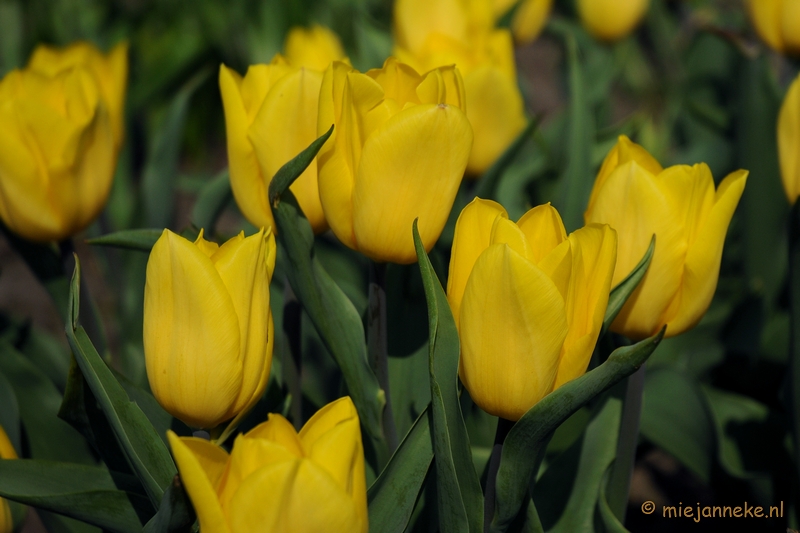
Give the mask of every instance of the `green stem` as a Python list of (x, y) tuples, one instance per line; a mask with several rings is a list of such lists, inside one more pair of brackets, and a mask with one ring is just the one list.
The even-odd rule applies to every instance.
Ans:
[(284, 293), (283, 330), (286, 340), (282, 354), (282, 365), (284, 382), (291, 397), (290, 415), (297, 431), (303, 426), (302, 411), (302, 357), (301, 346), (302, 332), (301, 328), (302, 308), (293, 291), (287, 279), (285, 283)]
[(496, 478), (500, 463), (503, 445), (507, 435), (513, 426), (514, 422), (499, 417), (498, 421), (495, 438), (490, 458), (487, 476), (484, 503), (484, 530), (486, 533), (490, 532), (491, 521), (494, 516), (496, 493)]
[(370, 262), (369, 298), (367, 340), (370, 363), (380, 386), (385, 395), (385, 405), (383, 415), (383, 431), (390, 456), (398, 446), (398, 437), (394, 421), (389, 386), (388, 357), (386, 293), (385, 289), (386, 281), (386, 264)]

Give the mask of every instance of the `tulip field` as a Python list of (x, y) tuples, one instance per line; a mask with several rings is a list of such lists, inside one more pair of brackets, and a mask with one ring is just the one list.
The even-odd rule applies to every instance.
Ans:
[(800, 526), (800, 0), (47, 0), (0, 0), (0, 533), (552, 533), (793, 532)]

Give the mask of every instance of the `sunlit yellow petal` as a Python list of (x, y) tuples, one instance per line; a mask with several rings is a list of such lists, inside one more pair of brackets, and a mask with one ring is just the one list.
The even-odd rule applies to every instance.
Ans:
[(427, 37), (433, 33), (442, 34), (457, 40), (466, 40), (469, 23), (469, 15), (459, 0), (397, 0), (394, 7), (394, 24), (396, 40), (400, 46), (407, 48), (416, 53), (422, 48)]
[(294, 66), (309, 68), (322, 73), (332, 62), (342, 60), (345, 55), (340, 40), (330, 29), (318, 25), (314, 25), (309, 29), (297, 27), (292, 28), (286, 38), (284, 46), (285, 55), (290, 64)]
[(755, 28), (760, 37), (774, 50), (781, 51), (784, 49), (783, 35), (781, 30), (782, 4), (785, 4), (784, 0), (746, 0), (746, 4), (752, 21)]
[(649, 0), (578, 0), (577, 5), (582, 24), (595, 38), (607, 41), (614, 41), (626, 36), (637, 26), (645, 14), (649, 6)]
[(511, 27), (516, 41), (523, 44), (529, 43), (535, 40), (542, 30), (548, 18), (553, 2), (552, 0), (524, 0), (519, 6), (513, 16)]
[(531, 260), (537, 264), (557, 246), (567, 238), (566, 232), (561, 218), (557, 210), (549, 202), (530, 209), (520, 218), (517, 224), (531, 245)]
[(781, 174), (783, 186), (790, 204), (794, 204), (800, 194), (800, 76), (794, 80), (789, 89), (780, 110), (778, 121), (777, 133)]
[(258, 439), (271, 441), (279, 444), (296, 457), (303, 457), (305, 454), (303, 442), (291, 423), (282, 416), (275, 413), (269, 413), (267, 421), (258, 425), (247, 433), (246, 436), (251, 439)]
[(783, 7), (780, 20), (781, 26), (780, 26), (785, 48), (787, 52), (796, 55), (800, 54), (800, 3), (796, 0), (784, 0)]
[(17, 453), (9, 439), (4, 429), (0, 425), (0, 459), (14, 459), (18, 458)]

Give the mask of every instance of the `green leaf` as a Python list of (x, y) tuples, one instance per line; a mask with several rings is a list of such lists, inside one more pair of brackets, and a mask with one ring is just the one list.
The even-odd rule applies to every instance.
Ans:
[(340, 368), (349, 392), (357, 408), (362, 423), (372, 437), (382, 441), (382, 415), (385, 402), (385, 395), (368, 363), (363, 322), (352, 303), (321, 265), (314, 253), (314, 240), (310, 225), (297, 205), (291, 191), (283, 191), (281, 200), (273, 210), (277, 227), (278, 240), (285, 250), (285, 255), (291, 267), (287, 272), (291, 287), (317, 330), (324, 344)]
[(634, 268), (610, 293), (602, 328), (601, 335), (605, 333), (611, 325), (631, 295), (636, 289), (646, 273), (652, 258), (655, 247), (656, 236), (653, 234), (649, 247), (640, 261)]
[(142, 198), (146, 225), (151, 227), (162, 228), (169, 226), (173, 212), (173, 195), (178, 169), (179, 160), (184, 128), (191, 100), (194, 93), (205, 81), (211, 72), (210, 68), (204, 68), (198, 72), (184, 84), (170, 103), (165, 116), (155, 132), (143, 173), (141, 197)]
[(196, 227), (205, 229), (206, 235), (210, 235), (220, 214), (233, 197), (229, 177), (229, 171), (226, 169), (219, 173), (202, 188), (197, 198), (191, 214), (191, 220)]
[(132, 469), (140, 480), (152, 502), (157, 507), (160, 503), (163, 494), (177, 472), (166, 446), (140, 408), (132, 402), (112, 373), (97, 353), (83, 328), (77, 325), (79, 304), (80, 263), (75, 255), (76, 266), (72, 281), (70, 313), (67, 323), (66, 332), (68, 340), (81, 371), (107, 419)]
[(88, 244), (149, 252), (160, 237), (164, 229), (135, 229), (133, 230), (123, 230), (87, 240)]
[(369, 514), (370, 531), (376, 533), (403, 533), (409, 523), (420, 491), (433, 459), (433, 444), (431, 436), (431, 415), (430, 408), (426, 408), (417, 419), (401, 443), (380, 475), (368, 490)]
[(66, 385), (66, 381), (69, 370), (71, 355), (61, 342), (48, 332), (36, 327), (31, 327), (27, 332), (18, 350), (27, 357), (36, 367), (50, 378), (58, 390), (63, 391)]
[(175, 533), (188, 531), (195, 520), (195, 513), (190, 500), (184, 489), (179, 476), (175, 475), (172, 483), (165, 492), (158, 511), (144, 527), (143, 533)]
[(602, 528), (601, 533), (630, 533), (619, 520), (611, 509), (606, 494), (607, 483), (613, 463), (606, 469), (600, 484), (597, 505), (597, 512), (599, 515)]
[(536, 116), (528, 122), (527, 126), (523, 130), (504, 152), (481, 177), (475, 190), (475, 196), (485, 199), (497, 199), (497, 185), (525, 145), (528, 140), (536, 130), (540, 121), (539, 117)]
[(175, 418), (164, 410), (158, 402), (150, 392), (141, 388), (130, 381), (126, 377), (111, 369), (114, 375), (129, 397), (143, 412), (161, 438), (164, 444), (168, 446), (167, 434), (167, 430), (172, 430), (181, 436), (191, 436), (192, 430), (181, 421)]
[(429, 364), (434, 446), (437, 468), (437, 481), (440, 529), (445, 533), (469, 531), (478, 533), (483, 531), (483, 496), (478, 478), (473, 465), (471, 449), (458, 395), (459, 337), (446, 296), (437, 278), (421, 240), (415, 219), (412, 227), (414, 242), (428, 305), (429, 329)]
[(536, 464), (535, 458), (548, 438), (558, 426), (587, 402), (634, 372), (648, 359), (663, 337), (664, 327), (659, 334), (633, 345), (620, 348), (614, 351), (604, 363), (593, 370), (555, 390), (531, 408), (511, 429), (504, 444), (497, 476), (497, 497), (495, 513), (492, 522), (492, 531), (505, 531), (517, 515), (524, 501)]
[(0, 367), (0, 403), (3, 407), (0, 411), (0, 426), (5, 432), (18, 454), (21, 453), (20, 424), (20, 414), (18, 401), (11, 384), (2, 372)]
[(314, 141), (305, 149), (279, 169), (269, 184), (269, 197), (271, 205), (274, 205), (276, 201), (305, 170), (311, 163), (321, 148), (331, 135), (334, 129), (332, 124), (328, 131)]

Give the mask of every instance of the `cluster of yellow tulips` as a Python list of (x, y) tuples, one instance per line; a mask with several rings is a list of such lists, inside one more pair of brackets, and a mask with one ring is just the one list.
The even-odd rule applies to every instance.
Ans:
[[(200, 235), (194, 243), (166, 229), (153, 247), (147, 266), (143, 330), (147, 377), (154, 396), (165, 410), (194, 429), (216, 430), (222, 423), (243, 418), (263, 395), (270, 375), (275, 337), (269, 290), (277, 255), (269, 182), (278, 170), (333, 125), (333, 132), (314, 161), (289, 188), (315, 233), (331, 230), (341, 243), (375, 261), (408, 264), (417, 261), (411, 227), (416, 219), (424, 249), (430, 250), (441, 235), (464, 176), (478, 178), (509, 146), (528, 123), (514, 64), (514, 42), (530, 42), (544, 26), (552, 1), (525, 0), (516, 6), (509, 31), (497, 24), (515, 3), (501, 0), (397, 0), (394, 9), (395, 49), (382, 67), (362, 73), (351, 66), (338, 39), (328, 28), (293, 29), (281, 53), (268, 64), (252, 65), (243, 76), (222, 64), (218, 79), (224, 108), (231, 189), (242, 214), (260, 230), (252, 236), (238, 235), (219, 246)], [(533, 207), (515, 223), (495, 201), (476, 198), (458, 216), (450, 258), (447, 297), (461, 341), (460, 378), (475, 403), (488, 413), (514, 422), (552, 391), (585, 373), (601, 331), (610, 291), (632, 271), (656, 235), (655, 251), (644, 278), (610, 328), (632, 339), (644, 339), (666, 327), (666, 337), (686, 332), (701, 320), (715, 293), (726, 232), (747, 182), (747, 171), (733, 172), (716, 186), (708, 165), (663, 167), (643, 148), (622, 135), (600, 166), (584, 216), (585, 227), (568, 234), (557, 210), (550, 203)], [(63, 50), (39, 47), (25, 69), (10, 72), (0, 85), (0, 217), (9, 230), (32, 241), (60, 241), (83, 230), (98, 216), (108, 197), (124, 130), (123, 113), (127, 72), (126, 45), (105, 54), (83, 42)], [(322, 407), (298, 433), (280, 414), (237, 437), (230, 452), (205, 438), (168, 436), (172, 451), (204, 532), (285, 531), (368, 532), (364, 455), (358, 414), (349, 396)], [(612, 41), (629, 34), (647, 12), (648, 1), (580, 0), (576, 6), (587, 31), (598, 39)], [(772, 49), (800, 52), (800, 3), (753, 0), (747, 2), (757, 31)], [(791, 86), (777, 123), (783, 183), (791, 203), (800, 195), (800, 77)], [(0, 429), (0, 458), (17, 457), (5, 434)], [(0, 499), (0, 533), (10, 531), (9, 507)], [(316, 505), (306, 505), (309, 493), (315, 494)]]

